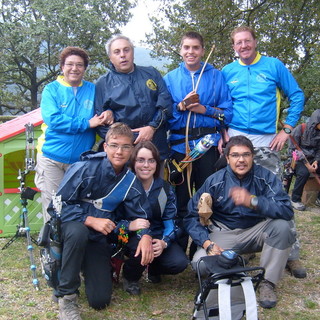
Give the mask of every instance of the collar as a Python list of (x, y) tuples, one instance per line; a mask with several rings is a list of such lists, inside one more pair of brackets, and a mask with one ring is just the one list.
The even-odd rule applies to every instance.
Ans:
[[(57, 78), (57, 81), (61, 84), (68, 87), (72, 87), (71, 85), (64, 80), (64, 76), (63, 75), (59, 75)], [(81, 87), (83, 85), (83, 81), (81, 81), (81, 84), (77, 87)]]
[[(250, 65), (256, 64), (261, 58), (262, 57), (260, 53), (258, 51), (256, 55), (256, 56), (252, 63)], [(240, 58), (239, 60), (239, 64), (244, 66), (248, 66), (242, 62)]]

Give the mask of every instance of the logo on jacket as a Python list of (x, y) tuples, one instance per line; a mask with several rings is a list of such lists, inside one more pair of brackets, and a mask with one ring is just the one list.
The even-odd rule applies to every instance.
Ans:
[(265, 74), (261, 73), (256, 77), (256, 78), (258, 82), (266, 82), (267, 80), (267, 76)]
[(147, 87), (152, 90), (155, 91), (157, 90), (157, 86), (155, 82), (151, 79), (148, 79), (146, 82)]
[(240, 81), (236, 78), (229, 83), (234, 84), (235, 84), (239, 82)]

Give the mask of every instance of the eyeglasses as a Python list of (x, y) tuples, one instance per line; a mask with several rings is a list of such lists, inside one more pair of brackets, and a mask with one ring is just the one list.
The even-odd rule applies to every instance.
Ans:
[(251, 157), (252, 155), (252, 153), (250, 152), (246, 152), (241, 154), (237, 153), (233, 153), (229, 154), (229, 158), (230, 157), (236, 160), (236, 159), (240, 159), (242, 157), (245, 159), (247, 159)]
[(125, 145), (111, 144), (107, 144), (108, 147), (113, 151), (117, 151), (119, 149), (124, 152), (130, 152), (132, 148), (132, 146), (130, 145)]
[(245, 46), (251, 44), (252, 42), (252, 40), (246, 40), (242, 41), (239, 41), (235, 43), (236, 48), (237, 47), (241, 47), (239, 46), (243, 45)]
[(140, 164), (144, 164), (146, 163), (150, 165), (152, 165), (156, 163), (156, 160), (154, 159), (150, 159), (138, 158), (137, 157), (136, 162)]
[(64, 64), (64, 65), (69, 68), (73, 68), (74, 66), (78, 69), (81, 69), (85, 67), (84, 64), (80, 63), (68, 63)]

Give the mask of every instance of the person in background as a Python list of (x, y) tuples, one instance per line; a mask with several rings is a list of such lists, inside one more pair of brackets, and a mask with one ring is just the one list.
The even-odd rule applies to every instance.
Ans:
[[(254, 161), (273, 172), (281, 181), (283, 169), (279, 151), (283, 148), (299, 118), (304, 106), (304, 95), (297, 82), (291, 73), (279, 59), (261, 55), (257, 50), (258, 41), (254, 30), (246, 26), (241, 26), (234, 29), (231, 33), (231, 39), (233, 48), (239, 57), (239, 59), (225, 66), (222, 71), (230, 91), (233, 104), (233, 116), (228, 129), (228, 136), (244, 135), (252, 141), (254, 148)], [(306, 269), (302, 266), (299, 256), (300, 246), (298, 240), (293, 246), (287, 266), (290, 271), (295, 277), (302, 278), (306, 277)], [(289, 104), (288, 112), (282, 129), (277, 132), (281, 94), (288, 98)]]
[[(176, 230), (174, 221), (177, 212), (175, 195), (170, 185), (159, 176), (160, 172), (160, 156), (158, 150), (152, 142), (148, 141), (144, 141), (136, 145), (131, 156), (131, 166), (133, 171), (141, 182), (148, 198), (152, 213), (152, 218), (149, 220), (151, 233), (153, 240), (154, 260), (148, 267), (148, 278), (150, 282), (157, 283), (161, 281), (161, 275), (170, 274), (177, 274), (185, 270), (188, 265), (189, 261), (185, 253), (175, 240), (175, 234)], [(139, 293), (138, 289), (135, 293)]]
[[(77, 303), (81, 281), (79, 276), (81, 271), (84, 278), (85, 290), (89, 305), (93, 308), (99, 310), (104, 308), (110, 303), (112, 291), (112, 279), (111, 258), (114, 248), (113, 244), (115, 235), (130, 239), (128, 243), (124, 243), (139, 262), (140, 268), (144, 270), (145, 266), (152, 262), (154, 256), (148, 220), (151, 212), (147, 198), (140, 182), (136, 177), (127, 167), (133, 147), (133, 135), (130, 128), (126, 125), (121, 123), (114, 123), (106, 135), (103, 152), (88, 151), (81, 156), (81, 160), (71, 165), (67, 171), (57, 191), (57, 196), (61, 196), (62, 205), (61, 218), (61, 231), (62, 253), (60, 279), (54, 294), (58, 297), (60, 320), (81, 320), (79, 307)], [(128, 283), (137, 270), (125, 261), (123, 271), (123, 277)], [(51, 203), (48, 210), (51, 215), (55, 214)], [(130, 242), (134, 240), (135, 246)]]
[[(292, 136), (301, 149), (307, 160), (307, 162), (305, 162), (303, 157), (295, 162), (295, 174), (296, 178), (291, 197), (291, 203), (294, 209), (301, 211), (305, 210), (305, 205), (301, 201), (301, 199), (304, 187), (311, 173), (316, 174), (320, 174), (320, 109), (316, 109), (311, 115), (309, 121), (305, 124), (298, 125), (292, 132)], [(292, 152), (296, 151), (296, 147), (290, 139), (289, 144), (288, 153), (292, 158)], [(319, 207), (320, 205), (320, 190), (315, 203)]]
[[(276, 306), (277, 300), (275, 287), (281, 278), (292, 246), (295, 240), (295, 234), (292, 227), (294, 214), (288, 194), (283, 190), (281, 181), (269, 170), (259, 165), (254, 164), (253, 158), (254, 150), (251, 140), (241, 135), (230, 138), (225, 150), (225, 155), (228, 163), (226, 167), (211, 175), (188, 203), (188, 212), (184, 219), (184, 225), (193, 240), (199, 247), (192, 260), (192, 265), (195, 270), (197, 262), (202, 256), (219, 254), (226, 249), (231, 249), (240, 254), (244, 254), (256, 252), (261, 252), (260, 266), (265, 268), (265, 278), (259, 286), (259, 301), (262, 308), (272, 308)], [(199, 200), (203, 193), (208, 193), (212, 199), (212, 209), (213, 213), (210, 218), (212, 224), (207, 227), (203, 226), (200, 222), (198, 211)]]
[(42, 95), (40, 107), (43, 119), (43, 123), (41, 127), (42, 133), (38, 140), (37, 149), (37, 159), (35, 181), (36, 186), (41, 190), (41, 194), (44, 223), (51, 218), (47, 212), (47, 208), (51, 200), (53, 192), (56, 192), (65, 172), (70, 165), (80, 159), (80, 154), (91, 149), (95, 141), (95, 128), (103, 123), (103, 119), (94, 114), (95, 85), (83, 79), (84, 75), (89, 63), (89, 58), (86, 51), (77, 47), (67, 47), (60, 52), (59, 61), (62, 74), (56, 80), (45, 86)]
[[(190, 177), (190, 183), (191, 189), (198, 190), (202, 185), (208, 176), (215, 172), (215, 163), (219, 158), (218, 143), (221, 138), (221, 128), (229, 123), (232, 117), (232, 103), (229, 91), (221, 72), (214, 68), (211, 64), (207, 64), (204, 69), (200, 81), (199, 78), (204, 64), (202, 60), (205, 54), (203, 37), (197, 32), (190, 31), (184, 34), (181, 39), (180, 54), (183, 60), (180, 64), (178, 68), (170, 72), (164, 76), (164, 80), (172, 97), (173, 103), (173, 117), (169, 119), (170, 135), (171, 157), (178, 163), (186, 157), (190, 150), (193, 150), (196, 145), (205, 135), (210, 134), (214, 140), (213, 146), (199, 159), (192, 162), (192, 171)], [(184, 173), (184, 182), (175, 187), (177, 202), (178, 215), (177, 220), (178, 224), (182, 229), (182, 220), (187, 211), (187, 204), (190, 197), (188, 186), (187, 170), (185, 168)], [(188, 242), (188, 235), (184, 231), (179, 240), (182, 247), (186, 250)], [(188, 144), (185, 143), (188, 137)]]
[(168, 155), (169, 149), (167, 141), (167, 122), (172, 113), (171, 99), (161, 75), (154, 67), (148, 67), (138, 66), (134, 64), (134, 46), (129, 38), (121, 34), (117, 34), (109, 39), (106, 44), (106, 51), (111, 63), (109, 71), (97, 80), (96, 87), (95, 112), (100, 115), (105, 111), (104, 116), (104, 126), (98, 127), (98, 133), (103, 139), (110, 126), (114, 121), (118, 121), (128, 124), (132, 129), (135, 134), (134, 145), (141, 141), (152, 141), (158, 148), (162, 160), (166, 159)]

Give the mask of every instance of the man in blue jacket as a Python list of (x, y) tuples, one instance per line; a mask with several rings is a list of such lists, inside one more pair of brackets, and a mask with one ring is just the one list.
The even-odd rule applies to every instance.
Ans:
[[(230, 91), (233, 103), (233, 118), (229, 125), (228, 133), (230, 137), (237, 135), (244, 135), (250, 139), (254, 146), (255, 154), (254, 158), (255, 162), (269, 169), (281, 179), (283, 169), (279, 151), (283, 148), (297, 122), (304, 107), (304, 95), (292, 74), (279, 59), (262, 55), (256, 51), (257, 45), (257, 40), (255, 32), (251, 27), (242, 26), (232, 30), (231, 37), (233, 48), (238, 55), (239, 59), (225, 66), (222, 71)], [(287, 267), (295, 277), (302, 278), (306, 277), (306, 271), (299, 260), (299, 245), (298, 241), (294, 244)], [(281, 94), (288, 98), (289, 103), (288, 112), (282, 129), (277, 132)]]
[(131, 40), (123, 35), (119, 34), (109, 39), (106, 45), (106, 50), (111, 62), (109, 71), (97, 80), (96, 86), (95, 107), (95, 112), (100, 115), (104, 114), (104, 121), (105, 125), (97, 128), (100, 136), (104, 139), (106, 133), (110, 125), (115, 121), (119, 121), (127, 124), (132, 128), (135, 135), (134, 145), (141, 141), (145, 141), (150, 140), (157, 146), (162, 160), (167, 159), (169, 150), (167, 139), (167, 121), (172, 113), (172, 106), (171, 99), (161, 75), (155, 68), (138, 66), (134, 64), (134, 48)]
[[(232, 103), (229, 91), (223, 78), (222, 73), (209, 64), (206, 65), (200, 78), (201, 71), (204, 65), (202, 59), (205, 53), (203, 37), (198, 32), (187, 32), (182, 38), (181, 43), (180, 54), (183, 59), (178, 68), (168, 73), (164, 78), (173, 100), (173, 117), (169, 119), (170, 133), (171, 157), (178, 163), (185, 158), (189, 151), (187, 150), (193, 150), (196, 145), (205, 135), (209, 134), (213, 137), (214, 141), (213, 147), (208, 151), (199, 159), (195, 160), (192, 164), (192, 170), (190, 178), (191, 190), (200, 188), (207, 177), (215, 171), (215, 164), (219, 157), (218, 143), (221, 138), (221, 129), (223, 125), (229, 123), (232, 117)], [(176, 187), (178, 219), (182, 220), (186, 213), (187, 209), (187, 204), (190, 197), (188, 189), (186, 170), (184, 170), (184, 182)], [(180, 242), (186, 249), (188, 237), (183, 237)], [(186, 144), (186, 136), (188, 139), (188, 144)], [(224, 118), (224, 124), (220, 120)]]
[[(275, 306), (277, 301), (275, 290), (275, 286), (281, 278), (292, 246), (295, 240), (295, 234), (292, 228), (293, 212), (288, 194), (283, 190), (281, 181), (270, 171), (258, 165), (254, 164), (253, 159), (254, 150), (251, 141), (243, 136), (236, 136), (231, 138), (227, 145), (225, 152), (228, 166), (211, 175), (188, 203), (188, 212), (184, 219), (184, 225), (193, 240), (199, 247), (193, 258), (192, 264), (194, 268), (200, 257), (207, 255), (221, 254), (224, 248), (233, 250), (240, 254), (256, 252), (261, 252), (260, 266), (265, 268), (265, 280), (261, 282), (259, 302), (263, 308), (271, 308)], [(207, 228), (200, 223), (198, 211), (198, 203), (202, 193), (209, 193), (212, 198), (212, 209), (213, 213), (211, 217), (212, 224)]]
[[(78, 290), (80, 286), (80, 272), (84, 274), (86, 295), (90, 306), (96, 309), (103, 309), (110, 303), (112, 290), (111, 256), (114, 233), (121, 232), (120, 236), (129, 237), (128, 247), (133, 240), (138, 245), (130, 249), (135, 251), (130, 259), (126, 260), (123, 271), (123, 276), (126, 281), (126, 290), (130, 293), (135, 287), (135, 275), (138, 264), (131, 261), (138, 258), (143, 271), (145, 266), (153, 261), (152, 239), (149, 233), (149, 223), (148, 219), (151, 213), (145, 193), (140, 182), (126, 166), (132, 151), (133, 134), (127, 125), (120, 123), (114, 123), (108, 132), (104, 145), (105, 152), (95, 153), (90, 151), (82, 156), (82, 160), (70, 166), (63, 179), (57, 193), (62, 198), (61, 227), (62, 253), (60, 278), (55, 293), (59, 301), (59, 315), (61, 320), (81, 319), (77, 302)], [(139, 237), (140, 241), (135, 241), (135, 237)], [(51, 205), (49, 213), (53, 214)]]

